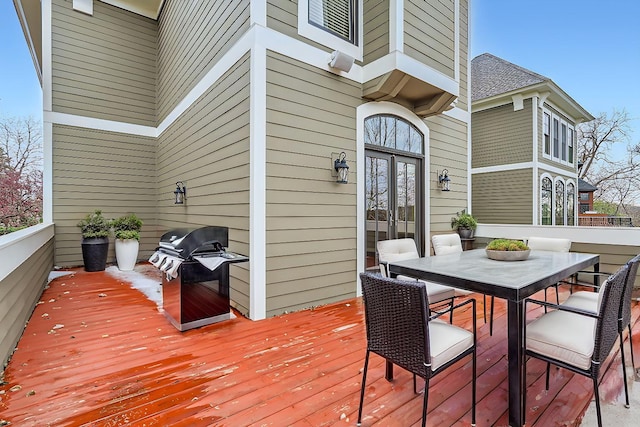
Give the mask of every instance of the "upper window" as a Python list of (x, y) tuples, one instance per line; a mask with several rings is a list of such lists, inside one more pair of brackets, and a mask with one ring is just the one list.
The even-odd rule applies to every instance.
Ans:
[(358, 60), (362, 60), (362, 21), (361, 16), (362, 0), (298, 0), (298, 33), (304, 37), (330, 48), (344, 53)]
[(544, 110), (543, 115), (543, 156), (566, 165), (573, 165), (575, 162), (575, 142), (576, 134), (572, 125), (558, 116)]
[(357, 6), (354, 0), (309, 0), (308, 18), (308, 22), (326, 30), (354, 44), (357, 44), (357, 23), (356, 19), (357, 13)]

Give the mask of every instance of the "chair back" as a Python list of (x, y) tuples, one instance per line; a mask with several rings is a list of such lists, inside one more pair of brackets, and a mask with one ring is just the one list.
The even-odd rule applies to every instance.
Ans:
[(532, 250), (540, 250), (558, 252), (569, 252), (571, 245), (571, 240), (562, 238), (554, 238), (534, 237), (530, 237), (527, 242), (527, 246)]
[(622, 302), (620, 316), (620, 330), (630, 324), (631, 316), (631, 298), (640, 260), (640, 255), (637, 255), (626, 264), (630, 267), (629, 268), (625, 284), (624, 292), (622, 298)]
[(609, 354), (618, 337), (618, 318), (619, 318), (623, 295), (629, 269), (629, 265), (625, 264), (619, 269), (602, 285), (604, 289), (601, 290), (599, 310), (598, 314), (599, 318), (596, 324), (595, 344), (592, 359), (592, 369), (599, 369), (600, 363), (604, 361)]
[(463, 250), (460, 237), (457, 233), (452, 233), (450, 234), (433, 235), (431, 239), (434, 250), (435, 255), (445, 255), (455, 253), (461, 253)]
[[(419, 258), (419, 254), (414, 240), (409, 238), (403, 238), (401, 239), (395, 239), (378, 241), (377, 244), (378, 258), (380, 263), (389, 263), (392, 262), (405, 260)], [(384, 276), (388, 277), (389, 275), (384, 265), (382, 264), (379, 269)]]
[(428, 378), (430, 361), (428, 318), (428, 297), (425, 284), (417, 281), (404, 281), (383, 277), (370, 273), (361, 273), (362, 291), (365, 313), (365, 320), (368, 350), (377, 354), (407, 370), (424, 378)]

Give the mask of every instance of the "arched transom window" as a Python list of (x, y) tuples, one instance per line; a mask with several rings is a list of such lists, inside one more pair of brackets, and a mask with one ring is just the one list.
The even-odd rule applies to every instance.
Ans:
[(405, 120), (396, 116), (390, 115), (376, 115), (365, 118), (365, 143), (395, 150), (403, 151), (418, 154), (423, 154), (424, 140), (423, 134), (414, 126)]

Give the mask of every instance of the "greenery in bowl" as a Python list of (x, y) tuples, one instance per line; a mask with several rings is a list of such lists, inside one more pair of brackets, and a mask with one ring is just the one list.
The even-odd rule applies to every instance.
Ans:
[(477, 228), (477, 222), (475, 218), (470, 214), (466, 213), (463, 209), (461, 212), (457, 212), (456, 216), (451, 218), (451, 225), (452, 229), (464, 228), (468, 228), (474, 230)]
[(114, 230), (115, 238), (118, 239), (125, 240), (134, 239), (139, 241), (140, 237), (140, 232), (143, 222), (133, 213), (111, 220), (111, 225)]
[(519, 240), (503, 239), (495, 239), (488, 243), (486, 250), (505, 251), (525, 251), (530, 249), (524, 242)]
[(101, 210), (96, 209), (94, 212), (89, 214), (76, 225), (81, 228), (82, 236), (84, 238), (103, 238), (109, 236), (111, 226), (110, 221), (103, 217)]

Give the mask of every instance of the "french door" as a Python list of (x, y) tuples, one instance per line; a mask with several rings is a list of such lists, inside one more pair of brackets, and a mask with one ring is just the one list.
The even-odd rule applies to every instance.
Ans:
[(373, 150), (365, 150), (365, 201), (367, 268), (378, 266), (376, 250), (376, 243), (381, 240), (404, 238), (411, 238), (415, 240), (418, 251), (422, 250), (424, 236), (422, 182), (423, 172), (422, 159), (392, 153)]

